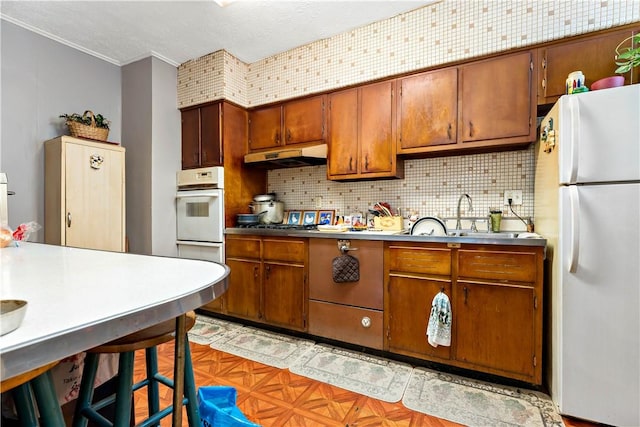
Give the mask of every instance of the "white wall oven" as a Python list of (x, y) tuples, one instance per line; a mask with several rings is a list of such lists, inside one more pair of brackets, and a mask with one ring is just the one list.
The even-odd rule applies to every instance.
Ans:
[(224, 259), (224, 171), (222, 166), (205, 168), (184, 170), (177, 172), (176, 212), (178, 256), (184, 258), (203, 259), (223, 263)]

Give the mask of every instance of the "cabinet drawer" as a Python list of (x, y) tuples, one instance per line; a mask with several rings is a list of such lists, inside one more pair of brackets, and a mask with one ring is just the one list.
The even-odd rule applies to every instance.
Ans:
[(487, 279), (497, 281), (535, 282), (536, 278), (536, 253), (526, 252), (488, 251), (473, 251), (459, 250), (459, 277), (470, 278)]
[(260, 259), (260, 238), (231, 238), (227, 237), (225, 245), (226, 258), (243, 258)]
[(315, 335), (376, 349), (382, 349), (383, 343), (383, 312), (379, 311), (317, 301), (309, 301), (309, 333)]
[(391, 246), (389, 249), (389, 269), (392, 271), (400, 271), (433, 275), (440, 275), (447, 276), (451, 275), (451, 250), (446, 248), (429, 248), (413, 246)]
[(305, 259), (305, 251), (306, 243), (304, 239), (275, 239), (263, 238), (264, 249), (263, 258), (265, 260), (270, 260), (294, 262), (304, 263)]

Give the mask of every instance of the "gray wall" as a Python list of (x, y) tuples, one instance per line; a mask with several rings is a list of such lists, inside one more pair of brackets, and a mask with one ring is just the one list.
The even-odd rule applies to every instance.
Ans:
[(176, 85), (177, 69), (163, 61), (150, 57), (122, 67), (123, 99), (123, 140), (127, 150), (127, 230), (130, 252), (160, 255), (173, 256), (177, 255), (176, 241), (175, 210), (176, 172), (180, 169), (181, 149), (180, 114), (176, 107), (177, 103)]
[(152, 162), (151, 155), (152, 132), (151, 95), (151, 59), (147, 58), (122, 67), (123, 117), (123, 137), (127, 151), (126, 174), (127, 183), (126, 208), (127, 235), (129, 239), (129, 251), (137, 253), (151, 253), (151, 192), (152, 188), (151, 177)]
[(175, 194), (176, 190), (176, 172), (181, 169), (181, 116), (177, 107), (177, 68), (156, 58), (152, 58), (152, 93), (153, 97), (152, 108), (153, 137), (152, 160), (153, 164), (152, 177), (153, 186), (152, 191), (153, 198), (152, 203), (152, 254), (172, 256), (177, 255), (176, 236)]
[[(9, 189), (17, 193), (9, 198), (9, 224), (13, 229), (22, 222), (35, 221), (44, 225), (44, 141), (69, 132), (59, 115), (65, 113), (83, 113), (87, 108), (112, 120), (109, 141), (119, 141), (126, 150), (127, 233), (131, 252), (172, 256), (177, 255), (175, 227), (175, 175), (180, 168), (181, 148), (180, 119), (176, 92), (177, 70), (174, 66), (152, 57), (121, 67), (109, 63), (0, 19), (1, 43), (1, 72), (0, 171), (8, 173)], [(43, 241), (44, 233), (40, 231), (29, 240)]]
[[(119, 67), (46, 38), (0, 19), (1, 51), (1, 94), (0, 171), (7, 173), (9, 189), (15, 191), (15, 195), (8, 198), (9, 225), (14, 228), (21, 223), (31, 221), (44, 225), (44, 141), (69, 132), (58, 115), (65, 113), (82, 113), (88, 109), (102, 114), (113, 122), (108, 140), (119, 141), (121, 137), (121, 71)], [(41, 230), (31, 240), (42, 241), (44, 234)]]

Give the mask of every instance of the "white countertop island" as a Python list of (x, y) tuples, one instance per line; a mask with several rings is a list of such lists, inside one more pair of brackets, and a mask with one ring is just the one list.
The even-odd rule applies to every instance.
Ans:
[(1, 378), (8, 378), (164, 321), (172, 319), (212, 301), (227, 291), (229, 267), (213, 262), (82, 249), (34, 243), (21, 242), (18, 247), (12, 246), (0, 250), (0, 295), (2, 299), (22, 299), (28, 302), (26, 314), (20, 327), (0, 338)]

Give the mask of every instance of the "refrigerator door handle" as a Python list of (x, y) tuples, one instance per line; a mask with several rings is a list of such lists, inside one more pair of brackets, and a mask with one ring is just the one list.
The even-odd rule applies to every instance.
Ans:
[(570, 133), (569, 142), (570, 146), (569, 157), (570, 155), (569, 164), (569, 168), (570, 174), (568, 183), (573, 184), (577, 182), (578, 168), (578, 156), (580, 125), (580, 105), (577, 97), (568, 97), (568, 104), (570, 112), (571, 124), (569, 128)]
[(568, 264), (568, 272), (573, 273), (577, 272), (579, 253), (579, 245), (580, 223), (579, 213), (580, 211), (580, 203), (578, 189), (574, 184), (573, 186), (569, 186), (570, 210), (570, 218), (571, 224), (569, 225), (570, 233), (570, 247)]

